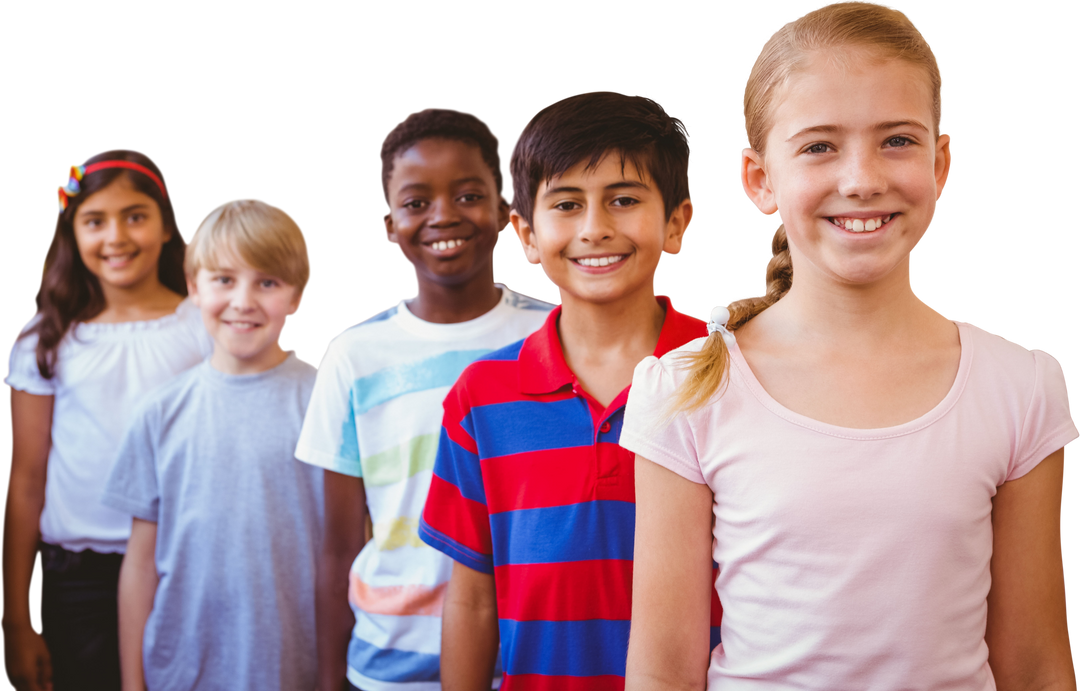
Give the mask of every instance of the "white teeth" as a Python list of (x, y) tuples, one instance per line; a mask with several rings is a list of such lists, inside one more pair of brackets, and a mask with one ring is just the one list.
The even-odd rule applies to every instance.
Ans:
[(831, 219), (834, 224), (850, 231), (858, 233), (874, 231), (880, 228), (891, 220), (895, 214), (891, 214), (887, 216), (868, 219), (858, 219), (838, 217), (834, 217)]
[(623, 259), (625, 255), (613, 255), (615, 256), (595, 257), (582, 258), (574, 260), (576, 262), (580, 265), (599, 268), (611, 265), (617, 263)]
[(437, 241), (430, 244), (432, 248), (438, 251), (443, 251), (457, 247), (465, 243), (465, 239), (453, 239), (446, 241)]

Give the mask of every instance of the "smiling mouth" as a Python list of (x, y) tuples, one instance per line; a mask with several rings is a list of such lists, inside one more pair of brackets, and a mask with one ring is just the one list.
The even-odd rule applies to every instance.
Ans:
[(256, 328), (260, 326), (260, 324), (254, 322), (240, 321), (223, 321), (227, 325), (237, 329), (248, 330)]
[(123, 254), (106, 255), (102, 255), (102, 259), (109, 265), (121, 265), (133, 260), (138, 253), (136, 250), (132, 252)]
[(437, 251), (445, 251), (459, 247), (465, 243), (469, 238), (455, 238), (455, 239), (427, 242), (421, 243), (425, 246), (433, 249)]
[(630, 254), (620, 254), (618, 255), (611, 255), (599, 257), (587, 257), (571, 259), (571, 261), (580, 266), (595, 268), (607, 267), (625, 260)]
[(829, 222), (838, 227), (855, 233), (870, 232), (879, 229), (898, 215), (894, 213), (888, 215), (870, 218), (828, 217)]

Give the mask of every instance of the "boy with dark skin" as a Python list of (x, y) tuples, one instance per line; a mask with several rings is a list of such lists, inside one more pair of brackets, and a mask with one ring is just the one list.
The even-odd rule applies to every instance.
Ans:
[[(317, 597), (319, 687), (322, 691), (439, 688), (440, 624), (438, 618), (451, 560), (419, 542), (416, 531), (431, 475), (443, 395), (471, 359), (525, 336), (541, 324), (551, 306), (515, 293), (493, 281), (492, 251), (510, 213), (502, 196), (497, 143), (485, 125), (469, 114), (431, 109), (411, 115), (388, 135), (382, 150), (384, 190), (391, 210), (384, 218), (387, 236), (414, 266), (419, 294), (345, 332), (331, 344), (323, 361), (296, 454), (298, 459), (324, 467), (326, 526), (318, 572)], [(365, 522), (370, 514), (375, 538), (365, 546)], [(398, 649), (404, 637), (409, 648)]]
[(692, 215), (686, 173), (688, 150), (681, 124), (648, 99), (598, 92), (568, 98), (540, 112), (521, 135), (512, 163), (516, 201), (510, 218), (530, 262), (539, 264), (560, 290), (562, 303), (538, 332), (469, 366), (446, 398), (442, 439), (420, 532), (424, 541), (456, 559), (443, 612), (443, 688), (452, 691), (485, 689), (502, 640), (503, 689), (622, 689), (629, 626), (633, 531), (633, 456), (616, 445), (634, 367), (645, 357), (658, 355), (706, 333), (704, 322), (677, 313), (666, 298), (654, 295), (653, 277), (662, 252), (677, 253)]

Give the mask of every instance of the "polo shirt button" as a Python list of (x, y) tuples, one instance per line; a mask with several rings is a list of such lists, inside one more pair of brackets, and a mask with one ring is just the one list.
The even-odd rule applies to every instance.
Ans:
[(602, 433), (607, 433), (611, 430), (611, 426), (609, 422), (605, 421), (600, 427), (599, 430)]

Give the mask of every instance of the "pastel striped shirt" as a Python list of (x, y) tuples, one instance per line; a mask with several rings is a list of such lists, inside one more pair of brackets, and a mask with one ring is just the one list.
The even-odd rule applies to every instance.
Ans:
[(322, 361), (295, 455), (309, 464), (364, 479), (368, 509), (374, 525), (374, 536), (357, 557), (351, 568), (349, 598), (357, 619), (348, 650), (348, 680), (366, 691), (435, 691), (440, 688), (439, 665), (442, 601), (453, 562), (420, 541), (417, 531), (432, 474), (442, 415), (442, 400), (463, 369), (475, 359), (518, 339), (540, 327), (552, 306), (503, 288), (501, 303), (478, 319), (456, 324), (434, 324), (415, 317), (403, 303), (345, 331), (331, 343)]
[[(582, 389), (563, 356), (556, 325), (561, 308), (555, 308), (542, 329), (518, 343), (480, 358), (466, 369), (444, 402), (445, 416), (433, 478), (420, 529), (422, 540), (472, 569), (494, 575), (499, 622), (504, 691), (579, 690), (605, 691), (623, 689), (630, 622), (635, 513), (634, 456), (618, 445), (629, 386), (605, 408)], [(654, 353), (659, 356), (707, 332), (704, 322), (678, 313), (661, 297), (667, 315)], [(720, 605), (714, 593), (712, 645), (718, 643)]]

